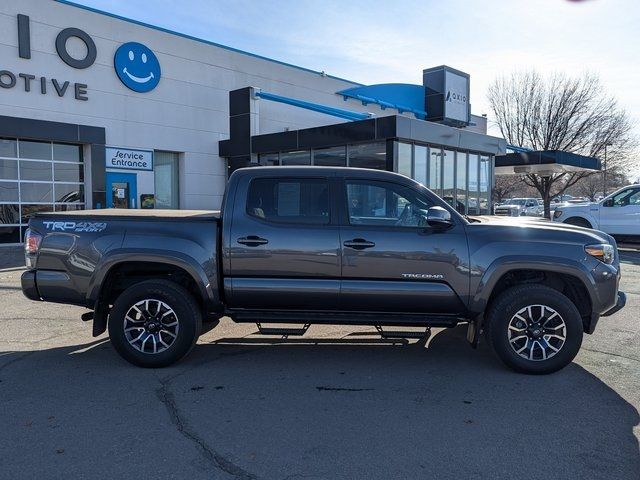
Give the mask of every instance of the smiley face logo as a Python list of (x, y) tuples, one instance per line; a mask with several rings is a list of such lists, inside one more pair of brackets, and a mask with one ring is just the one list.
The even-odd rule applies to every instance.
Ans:
[(142, 93), (152, 91), (158, 84), (160, 79), (161, 73), (160, 65), (156, 56), (149, 48), (142, 44), (134, 42), (129, 42), (120, 46), (116, 51), (114, 58), (114, 67), (118, 76), (124, 85), (134, 91)]

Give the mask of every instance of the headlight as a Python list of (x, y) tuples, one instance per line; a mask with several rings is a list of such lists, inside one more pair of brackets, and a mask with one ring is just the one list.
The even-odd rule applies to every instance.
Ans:
[(585, 246), (585, 252), (603, 262), (603, 263), (610, 264), (614, 261), (614, 247), (609, 244), (595, 244)]
[(554, 219), (555, 219), (559, 218), (562, 214), (563, 213), (562, 210), (555, 210), (553, 215)]

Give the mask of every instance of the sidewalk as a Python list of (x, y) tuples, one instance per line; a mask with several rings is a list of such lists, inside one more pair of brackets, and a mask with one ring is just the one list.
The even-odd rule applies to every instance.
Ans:
[(25, 266), (24, 254), (23, 247), (20, 246), (16, 247), (0, 247), (0, 270), (11, 268), (16, 268)]

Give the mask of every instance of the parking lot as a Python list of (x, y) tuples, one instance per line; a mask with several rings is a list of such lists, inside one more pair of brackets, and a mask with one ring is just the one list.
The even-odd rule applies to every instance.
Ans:
[(203, 336), (190, 356), (176, 366), (160, 370), (142, 370), (129, 365), (113, 351), (106, 336), (92, 339), (90, 325), (80, 321), (81, 308), (26, 301), (19, 286), (21, 255), (6, 251), (0, 253), (0, 478), (256, 478), (297, 479), (374, 478), (531, 479), (572, 478), (640, 479), (640, 253), (623, 251), (623, 289), (629, 294), (627, 307), (612, 317), (602, 319), (595, 334), (587, 337), (574, 364), (550, 376), (525, 376), (508, 371), (482, 344), (476, 352), (465, 343), (465, 328), (438, 332), (428, 345), (382, 340), (370, 328), (312, 327), (305, 337), (286, 340), (255, 335), (255, 325), (236, 325), (225, 319), (219, 327)]

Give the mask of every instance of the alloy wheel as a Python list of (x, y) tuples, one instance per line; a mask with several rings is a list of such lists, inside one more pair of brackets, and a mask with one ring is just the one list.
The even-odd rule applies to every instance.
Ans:
[(156, 354), (166, 351), (175, 341), (178, 335), (179, 327), (179, 320), (173, 309), (166, 303), (156, 299), (144, 299), (131, 306), (124, 317), (124, 331), (126, 339), (133, 348), (145, 354)]
[(508, 325), (508, 338), (511, 348), (521, 357), (531, 361), (544, 361), (554, 356), (561, 350), (565, 343), (567, 334), (565, 322), (561, 315), (551, 307), (544, 305), (531, 305), (524, 307), (514, 314)]

